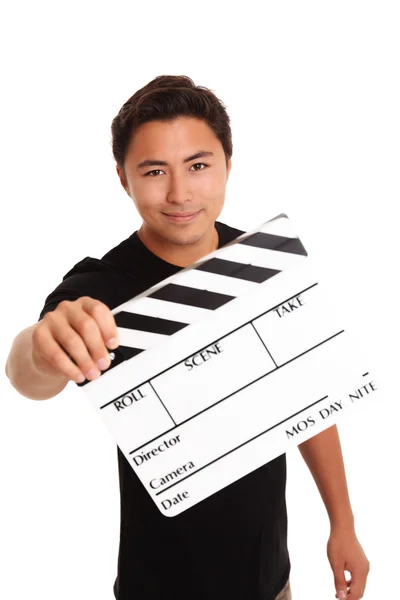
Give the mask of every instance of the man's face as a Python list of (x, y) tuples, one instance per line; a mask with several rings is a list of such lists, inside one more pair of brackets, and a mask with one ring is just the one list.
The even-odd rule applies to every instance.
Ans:
[[(117, 169), (122, 185), (133, 200), (143, 222), (142, 228), (147, 238), (177, 245), (197, 244), (205, 234), (209, 235), (223, 207), (225, 196), (226, 185), (231, 165), (231, 159), (226, 166), (225, 155), (221, 143), (209, 126), (204, 121), (194, 118), (180, 117), (171, 122), (153, 121), (141, 125), (131, 141), (125, 161), (126, 181), (118, 166)], [(210, 153), (203, 156), (195, 156), (201, 152)], [(144, 161), (148, 161), (146, 165), (141, 165)]]

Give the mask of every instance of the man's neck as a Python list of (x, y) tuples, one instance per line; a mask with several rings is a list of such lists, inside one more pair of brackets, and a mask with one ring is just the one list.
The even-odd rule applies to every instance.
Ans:
[(206, 233), (198, 243), (184, 245), (169, 243), (168, 245), (164, 239), (151, 233), (143, 225), (138, 231), (138, 237), (148, 249), (160, 258), (168, 263), (185, 268), (201, 258), (214, 251), (218, 248), (219, 240), (218, 232), (214, 226), (211, 231)]

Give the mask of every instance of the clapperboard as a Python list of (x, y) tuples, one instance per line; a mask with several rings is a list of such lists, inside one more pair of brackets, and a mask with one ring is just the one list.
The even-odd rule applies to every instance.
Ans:
[(245, 234), (113, 310), (122, 345), (111, 354), (113, 365), (97, 379), (83, 384), (82, 389), (101, 416), (120, 449), (163, 515), (171, 517), (180, 513), (335, 423), (353, 407), (362, 405), (376, 397), (379, 387), (365, 364), (365, 358), (335, 317), (333, 301), (317, 279), (309, 258), (287, 215), (282, 214), (249, 233)]

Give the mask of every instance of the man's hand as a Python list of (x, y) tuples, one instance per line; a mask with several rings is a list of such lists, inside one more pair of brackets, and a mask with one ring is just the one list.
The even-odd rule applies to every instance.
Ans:
[(81, 384), (85, 379), (92, 380), (100, 376), (102, 370), (106, 370), (111, 364), (107, 349), (115, 349), (119, 344), (118, 330), (113, 316), (109, 308), (103, 303), (95, 299), (85, 296), (73, 301), (61, 301), (54, 311), (46, 313), (41, 321), (37, 323), (32, 335), (32, 354), (33, 362), (38, 370), (49, 375), (58, 374), (63, 375)]
[[(327, 553), (330, 564), (333, 571), (336, 594), (335, 598), (350, 600), (360, 600), (363, 596), (366, 585), (366, 581), (370, 568), (370, 564), (356, 536), (354, 529), (341, 527), (332, 526), (330, 535), (327, 546)], [(350, 580), (346, 581), (344, 570), (350, 572), (351, 576)]]

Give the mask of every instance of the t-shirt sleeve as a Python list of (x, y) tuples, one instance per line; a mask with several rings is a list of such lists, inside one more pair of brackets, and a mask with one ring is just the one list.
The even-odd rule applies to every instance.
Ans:
[(46, 313), (56, 309), (59, 303), (64, 300), (74, 301), (83, 296), (87, 296), (99, 300), (112, 309), (133, 297), (141, 291), (134, 282), (128, 279), (111, 264), (104, 260), (90, 257), (85, 257), (64, 275), (62, 281), (47, 297), (40, 313), (38, 321), (42, 319)]
[(102, 295), (102, 286), (104, 286), (100, 265), (100, 261), (91, 257), (85, 257), (64, 275), (62, 281), (47, 297), (39, 316), (38, 321), (42, 320), (46, 313), (55, 310), (60, 302), (65, 300), (74, 301), (83, 296), (98, 297)]

